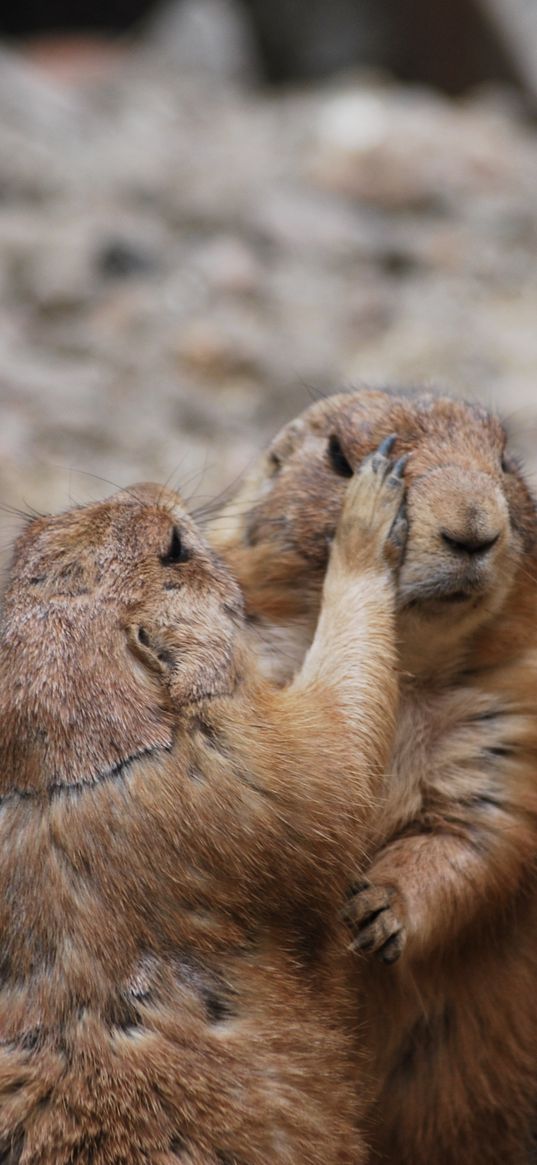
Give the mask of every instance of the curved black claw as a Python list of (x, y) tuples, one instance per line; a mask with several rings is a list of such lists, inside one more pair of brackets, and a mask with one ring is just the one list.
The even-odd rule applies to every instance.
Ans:
[(409, 453), (402, 455), (391, 467), (389, 475), (389, 478), (398, 482), (403, 479), (406, 466), (408, 462), (410, 455)]
[(378, 447), (375, 453), (387, 458), (391, 452), (397, 439), (397, 434), (393, 433), (384, 439)]
[(371, 456), (371, 464), (375, 474), (380, 472), (384, 479), (389, 472), (391, 465), (390, 456), (397, 438), (397, 434), (391, 434), (380, 443)]

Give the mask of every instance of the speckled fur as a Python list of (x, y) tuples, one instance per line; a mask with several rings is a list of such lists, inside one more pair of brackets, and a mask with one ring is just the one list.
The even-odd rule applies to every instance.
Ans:
[[(398, 432), (398, 450), (411, 452), (407, 469), (409, 536), (399, 582), (398, 614), (401, 678), (401, 697), (395, 748), (386, 774), (385, 801), (366, 879), (359, 879), (346, 913), (359, 955), (356, 985), (365, 1010), (376, 1102), (368, 1113), (374, 1149), (371, 1162), (411, 1165), (524, 1165), (537, 1098), (537, 904), (535, 885), (537, 841), (537, 578), (535, 506), (520, 471), (505, 451), (506, 438), (501, 423), (480, 408), (433, 395), (366, 391), (322, 400), (282, 432), (214, 529), (214, 537), (243, 584), (252, 631), (266, 671), (282, 682), (298, 664), (315, 625), (327, 536), (334, 527), (346, 484), (328, 450), (327, 437), (337, 437), (336, 449), (354, 468), (387, 433)], [(479, 561), (446, 543), (445, 536), (498, 539)]]
[[(16, 545), (0, 633), (0, 1161), (11, 1165), (356, 1165), (364, 1159), (358, 1122), (365, 1101), (354, 1009), (354, 970), (337, 909), (352, 869), (360, 862), (393, 735), (396, 699), (393, 578), (382, 551), (399, 499), (370, 468), (353, 481), (330, 559), (318, 630), (301, 672), (286, 692), (280, 692), (256, 674), (245, 640), (241, 592), (226, 568), (201, 538), (177, 497), (152, 486), (136, 487), (102, 503), (31, 522)], [(361, 626), (362, 642), (347, 641), (342, 609)]]

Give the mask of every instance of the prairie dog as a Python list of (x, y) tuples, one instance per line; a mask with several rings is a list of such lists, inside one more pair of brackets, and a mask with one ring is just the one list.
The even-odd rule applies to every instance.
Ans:
[[(189, 1165), (354, 1165), (364, 1159), (358, 1123), (361, 1065), (355, 1029), (353, 967), (337, 908), (353, 868), (360, 862), (392, 740), (397, 698), (394, 633), (394, 586), (388, 537), (404, 491), (402, 473), (380, 451), (352, 481), (330, 557), (317, 631), (300, 673), (286, 691), (279, 691), (257, 674), (245, 640), (241, 591), (226, 567), (202, 539), (178, 496), (150, 485), (136, 486), (103, 502), (30, 522), (16, 544), (0, 631), (0, 1159), (13, 1165)], [(345, 635), (348, 615), (361, 630), (360, 642)]]
[(325, 399), (281, 432), (233, 502), (214, 524), (213, 537), (243, 586), (251, 632), (265, 671), (283, 683), (299, 664), (315, 627), (328, 537), (337, 520), (348, 477), (383, 437), (397, 431), (399, 452), (411, 451), (406, 473), (409, 532), (398, 581), (397, 624), (402, 681), (395, 744), (386, 774), (385, 800), (365, 880), (360, 877), (345, 912), (357, 952), (357, 978), (364, 1003), (376, 1100), (369, 1112), (374, 1161), (403, 1165), (515, 1165), (527, 1161), (537, 1094), (537, 909), (535, 887), (537, 840), (537, 570), (535, 505), (520, 470), (506, 449), (506, 434), (499, 420), (477, 406), (430, 394), (367, 391)]

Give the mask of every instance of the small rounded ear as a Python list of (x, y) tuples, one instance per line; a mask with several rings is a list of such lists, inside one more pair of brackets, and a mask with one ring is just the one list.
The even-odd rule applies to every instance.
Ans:
[(153, 640), (147, 628), (139, 624), (132, 624), (126, 627), (127, 642), (130, 649), (148, 669), (162, 676), (166, 673), (166, 662), (163, 658), (160, 645)]
[(276, 473), (296, 448), (302, 438), (305, 428), (305, 423), (302, 418), (297, 418), (284, 427), (277, 435), (272, 442), (266, 454), (266, 458), (271, 476)]

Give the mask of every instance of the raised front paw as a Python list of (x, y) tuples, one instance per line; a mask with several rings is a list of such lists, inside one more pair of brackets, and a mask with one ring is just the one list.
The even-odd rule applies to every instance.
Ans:
[(396, 892), (392, 887), (377, 886), (365, 880), (352, 887), (347, 901), (343, 909), (343, 918), (352, 933), (351, 950), (375, 955), (384, 963), (391, 964), (398, 960), (404, 948), (406, 938), (404, 926), (397, 913)]
[(407, 525), (404, 501), (405, 495), (404, 471), (409, 455), (393, 458), (392, 452), (398, 437), (394, 434), (383, 441), (376, 451), (365, 460), (349, 483), (336, 536), (342, 550), (353, 565), (363, 564), (364, 555), (377, 562), (385, 561), (395, 568), (399, 565), (406, 541)]

